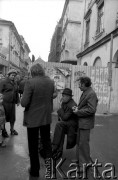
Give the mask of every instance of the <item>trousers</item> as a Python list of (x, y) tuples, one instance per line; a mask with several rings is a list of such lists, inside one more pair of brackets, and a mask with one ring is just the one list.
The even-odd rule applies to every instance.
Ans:
[(39, 177), (40, 164), (39, 157), (39, 153), (38, 149), (39, 145), (39, 132), (40, 130), (41, 141), (42, 139), (43, 148), (46, 154), (46, 158), (50, 158), (52, 154), (51, 142), (50, 133), (50, 125), (48, 125), (50, 124), (38, 127), (31, 128), (27, 128), (28, 144), (29, 153), (30, 161), (30, 175), (35, 177)]
[(78, 129), (77, 136), (77, 141), (76, 152), (76, 156), (80, 166), (81, 166), (85, 163), (87, 164), (91, 162), (90, 151), (90, 147), (89, 143), (90, 139), (90, 129)]

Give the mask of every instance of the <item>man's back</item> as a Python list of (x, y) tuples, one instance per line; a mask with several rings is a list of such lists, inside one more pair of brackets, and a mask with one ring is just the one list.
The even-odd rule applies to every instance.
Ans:
[(54, 89), (54, 85), (53, 81), (49, 79), (49, 78), (45, 76), (40, 76), (42, 77), (36, 77), (31, 79), (26, 82), (26, 84), (21, 102), (21, 104), (24, 108), (25, 106), (25, 114), (23, 115), (26, 115), (25, 118), (28, 114), (27, 122), (29, 122), (30, 126), (43, 125), (51, 123), (52, 102), (52, 101)]
[(22, 94), (23, 94), (25, 84), (26, 80), (24, 80), (24, 79), (20, 81), (19, 86), (19, 93)]

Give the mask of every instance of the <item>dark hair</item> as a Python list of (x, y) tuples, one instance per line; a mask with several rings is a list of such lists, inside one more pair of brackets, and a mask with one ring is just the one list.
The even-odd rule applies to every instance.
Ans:
[(34, 65), (33, 65), (30, 70), (31, 71), (31, 75), (34, 77), (35, 76), (44, 76), (45, 74), (45, 72), (42, 66), (38, 63)]
[(82, 76), (84, 77), (81, 77), (77, 80), (81, 82), (81, 84), (85, 84), (86, 87), (90, 87), (92, 83), (90, 78), (86, 76)]

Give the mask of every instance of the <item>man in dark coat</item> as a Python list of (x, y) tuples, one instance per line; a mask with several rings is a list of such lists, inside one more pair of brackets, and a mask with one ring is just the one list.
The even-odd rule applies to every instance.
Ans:
[(51, 114), (52, 112), (52, 99), (56, 97), (57, 95), (55, 91), (54, 85), (54, 81), (53, 81), (48, 77), (45, 75), (44, 70), (40, 64), (36, 64), (31, 67), (31, 72), (32, 78), (28, 80), (26, 82), (21, 102), (22, 107), (25, 107), (24, 114), (24, 120), (23, 124), (27, 127), (28, 140), (28, 144), (30, 160), (30, 167), (29, 172), (31, 177), (39, 177), (40, 164), (39, 159), (38, 148), (39, 144), (39, 129), (42, 143), (43, 144), (43, 148), (46, 154), (46, 159), (48, 158), (50, 159), (52, 155), (51, 143), (50, 134)]
[(77, 140), (77, 145), (76, 154), (80, 169), (80, 171), (83, 170), (83, 165), (84, 163), (87, 164), (91, 163), (90, 150), (89, 142), (90, 138), (90, 131), (93, 127), (94, 128), (95, 115), (98, 102), (98, 99), (96, 94), (94, 90), (92, 89), (91, 84), (91, 79), (88, 77), (80, 77), (79, 80), (79, 87), (82, 92), (83, 90), (82, 96), (81, 94), (80, 100), (78, 106), (73, 109), (73, 111), (78, 117), (78, 123)]
[(76, 144), (76, 139), (77, 121), (77, 117), (73, 112), (72, 108), (77, 105), (73, 99), (72, 98), (72, 90), (68, 88), (65, 88), (62, 94), (62, 101), (61, 108), (57, 111), (58, 115), (59, 121), (56, 125), (55, 129), (54, 134), (52, 145), (53, 151), (53, 158), (59, 159), (62, 155), (63, 151), (63, 146), (64, 142), (65, 134), (67, 134), (67, 144), (66, 148), (68, 149), (73, 148)]
[(28, 78), (26, 75), (20, 82), (19, 85), (19, 90), (20, 98), (22, 96), (24, 89), (25, 84)]
[[(6, 118), (6, 122), (10, 122), (10, 127), (11, 135), (18, 135), (18, 132), (14, 129), (15, 117), (15, 106), (16, 104), (19, 105), (19, 100), (18, 89), (17, 85), (14, 80), (16, 75), (17, 75), (17, 71), (14, 69), (10, 69), (8, 72), (7, 76), (8, 76), (7, 78), (1, 81), (0, 86), (0, 93), (4, 94), (3, 95), (3, 104), (5, 111)], [(8, 134), (4, 126), (4, 129), (2, 133), (3, 135), (3, 137), (8, 137)]]

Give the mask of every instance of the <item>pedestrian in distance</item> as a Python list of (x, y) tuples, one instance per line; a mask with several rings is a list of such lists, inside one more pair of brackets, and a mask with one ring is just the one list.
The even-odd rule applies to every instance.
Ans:
[(57, 122), (54, 133), (54, 135), (52, 143), (53, 154), (53, 158), (57, 160), (58, 159), (62, 156), (63, 152), (63, 148), (65, 136), (66, 133), (67, 135), (67, 143), (66, 148), (69, 149), (73, 148), (76, 144), (76, 139), (77, 121), (77, 117), (73, 112), (73, 111), (72, 107), (77, 106), (77, 105), (73, 99), (72, 96), (72, 90), (68, 88), (65, 88), (62, 93), (62, 97), (61, 102), (62, 100), (61, 107), (57, 112), (58, 116), (58, 118), (59, 122)]
[[(5, 110), (6, 122), (10, 122), (10, 127), (11, 135), (18, 135), (18, 133), (14, 128), (15, 121), (16, 119), (15, 112), (16, 107), (15, 107), (17, 103), (17, 107), (19, 105), (20, 101), (19, 102), (18, 88), (17, 83), (15, 81), (15, 76), (17, 75), (17, 71), (14, 69), (10, 69), (7, 74), (7, 78), (1, 81), (0, 84), (0, 93), (4, 94), (3, 95), (3, 105)], [(5, 125), (4, 128), (2, 132), (3, 137), (9, 137), (9, 136), (6, 130)]]
[(39, 173), (40, 167), (39, 155), (38, 151), (39, 145), (39, 132), (40, 130), (40, 134), (44, 152), (45, 152), (45, 161), (53, 156), (52, 155), (51, 141), (50, 134), (51, 117), (52, 109), (52, 99), (56, 97), (57, 95), (56, 90), (55, 92), (54, 82), (50, 78), (46, 76), (44, 70), (40, 64), (35, 64), (30, 68), (32, 78), (28, 80), (27, 80), (21, 100), (21, 107), (25, 107), (24, 114), (24, 118), (23, 125), (27, 127), (28, 145), (30, 161), (30, 165), (29, 172), (31, 178), (34, 178), (33, 177), (38, 179), (40, 175)]
[(6, 147), (6, 144), (3, 137), (2, 136), (2, 130), (4, 127), (6, 121), (5, 117), (5, 113), (4, 108), (2, 102), (3, 104), (3, 96), (4, 95), (0, 94), (0, 147)]
[(86, 164), (86, 165), (93, 162), (90, 156), (90, 144), (89, 146), (90, 138), (90, 130), (94, 128), (95, 116), (96, 111), (98, 102), (98, 99), (96, 94), (94, 90), (92, 89), (91, 84), (91, 80), (89, 77), (83, 76), (78, 79), (79, 87), (82, 92), (83, 92), (80, 98), (78, 106), (73, 107), (73, 111), (75, 115), (76, 114), (78, 118), (78, 123), (77, 138), (76, 155), (77, 159), (77, 163), (79, 166), (80, 173), (83, 169), (83, 165)]

